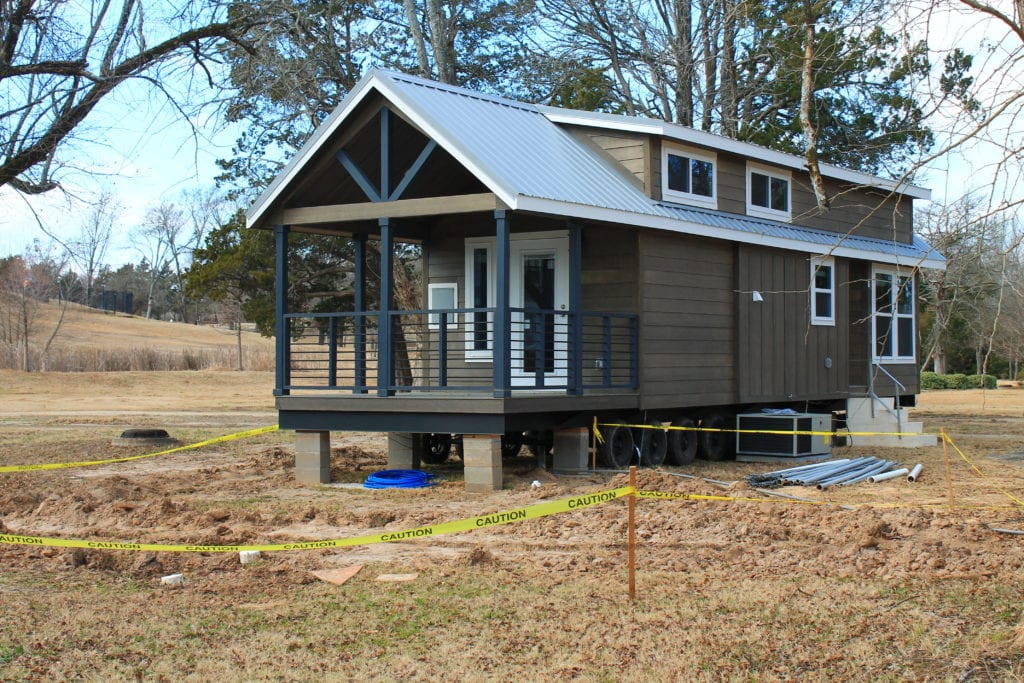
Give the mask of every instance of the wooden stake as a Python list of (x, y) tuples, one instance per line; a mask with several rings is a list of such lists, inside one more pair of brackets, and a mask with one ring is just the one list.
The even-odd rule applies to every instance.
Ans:
[(944, 456), (945, 472), (948, 494), (948, 502), (950, 511), (954, 511), (954, 496), (952, 484), (951, 469), (951, 465), (948, 450), (948, 443), (944, 427), (941, 430), (941, 435), (943, 442)]
[(630, 466), (629, 471), (629, 486), (633, 488), (634, 492), (630, 494), (628, 501), (628, 581), (629, 597), (631, 601), (635, 601), (635, 547), (636, 543), (635, 526), (635, 507), (636, 495), (635, 491), (636, 483), (636, 466)]

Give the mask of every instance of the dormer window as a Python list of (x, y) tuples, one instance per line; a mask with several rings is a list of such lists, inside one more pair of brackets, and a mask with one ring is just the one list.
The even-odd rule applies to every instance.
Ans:
[(791, 220), (791, 172), (752, 165), (747, 165), (747, 214), (764, 218), (787, 221)]
[(664, 200), (708, 208), (717, 209), (716, 179), (716, 156), (710, 153), (673, 145), (664, 145), (662, 156), (662, 195)]

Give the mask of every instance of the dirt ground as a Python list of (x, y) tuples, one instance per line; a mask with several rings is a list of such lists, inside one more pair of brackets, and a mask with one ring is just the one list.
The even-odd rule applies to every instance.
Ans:
[[(0, 545), (0, 680), (438, 680), (998, 680), (1024, 679), (1022, 608), (1024, 537), (992, 530), (1024, 528), (1024, 389), (925, 393), (915, 414), (931, 432), (944, 428), (969, 461), (952, 448), (886, 449), (853, 446), (836, 450), (836, 457), (875, 455), (925, 467), (921, 481), (860, 484), (821, 492), (796, 486), (778, 490), (807, 502), (767, 496), (742, 484), (743, 476), (779, 465), (708, 462), (640, 474), (641, 489), (722, 497), (728, 500), (637, 501), (637, 601), (627, 598), (625, 502), (465, 533), (349, 548), (266, 553), (254, 564), (242, 565), (237, 554), (147, 553)], [(457, 459), (433, 469), (445, 481), (429, 490), (371, 491), (353, 485), (387, 464), (382, 434), (332, 434), (332, 472), (337, 485), (321, 487), (295, 483), (290, 433), (271, 434), (129, 463), (0, 475), (0, 533), (149, 543), (235, 545), (345, 538), (466, 518), (625, 485), (624, 474), (551, 475), (525, 456), (506, 462), (504, 490), (489, 494), (466, 494)], [(0, 465), (94, 460), (155, 450), (111, 444), (124, 428), (160, 426), (185, 443), (274, 423), (270, 373), (199, 372), (46, 375), (0, 372)], [(323, 582), (311, 572), (363, 565), (344, 586)], [(162, 586), (160, 577), (184, 573), (182, 586)], [(379, 581), (392, 574), (416, 574), (411, 582)], [(723, 487), (704, 479), (738, 482)]]

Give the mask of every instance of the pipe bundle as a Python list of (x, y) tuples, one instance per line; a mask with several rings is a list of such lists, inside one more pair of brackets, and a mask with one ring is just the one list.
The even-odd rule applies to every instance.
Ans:
[(759, 488), (773, 488), (788, 485), (814, 486), (822, 490), (834, 485), (848, 485), (872, 478), (881, 480), (883, 474), (895, 467), (898, 463), (874, 457), (863, 457), (854, 459), (843, 459), (811, 464), (765, 473), (748, 475), (746, 480), (749, 485)]

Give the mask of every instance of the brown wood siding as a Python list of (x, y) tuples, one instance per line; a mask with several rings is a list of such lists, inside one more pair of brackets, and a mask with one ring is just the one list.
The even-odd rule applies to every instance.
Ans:
[(600, 153), (604, 157), (625, 171), (635, 181), (639, 188), (644, 189), (649, 181), (649, 147), (646, 136), (640, 134), (588, 129), (570, 129), (574, 135)]
[(729, 154), (718, 154), (718, 206), (719, 210), (742, 215), (746, 214), (746, 178), (745, 171), (746, 167), (744, 158)]
[[(910, 243), (912, 239), (912, 200), (903, 196), (893, 197), (882, 191), (854, 186), (831, 179), (826, 179), (826, 189), (832, 201), (830, 210), (819, 214), (807, 172), (792, 169), (792, 224), (843, 233), (851, 232), (866, 237)], [(746, 215), (746, 179), (747, 158), (728, 153), (717, 152), (717, 186), (718, 210), (741, 215)], [(660, 144), (657, 151), (659, 160), (655, 198), (661, 197)], [(748, 160), (771, 168), (772, 166), (754, 159)]]
[(792, 186), (792, 223), (825, 230), (847, 233), (851, 232), (864, 237), (908, 243), (912, 242), (912, 200), (903, 196), (893, 197), (881, 191), (854, 186), (826, 179), (826, 189), (831, 201), (831, 208), (823, 213), (819, 213), (807, 173), (794, 171)]
[[(425, 279), (426, 284), (456, 283), (458, 288), (457, 308), (467, 307), (465, 273), (465, 239), (471, 237), (494, 237), (496, 229), (493, 216), (475, 215), (446, 217), (433, 222), (428, 239), (424, 241), (423, 248), (425, 256)], [(467, 327), (461, 315), (459, 327), (448, 329), (448, 361), (449, 383), (453, 385), (491, 385), (494, 380), (491, 361), (465, 360)], [(435, 330), (430, 334), (432, 347), (437, 344), (437, 334)]]
[(646, 409), (730, 404), (736, 402), (735, 342), (734, 249), (731, 243), (658, 231), (649, 230), (639, 233), (640, 362), (641, 404)]
[[(738, 326), (739, 402), (767, 402), (791, 400), (809, 400), (844, 397), (848, 394), (848, 338), (843, 324), (846, 304), (841, 288), (837, 289), (835, 302), (837, 323), (833, 326), (810, 324), (809, 305), (810, 266), (808, 255), (742, 244), (738, 250)], [(837, 258), (835, 275), (837, 283), (848, 279), (846, 263)], [(753, 302), (753, 290), (761, 293), (763, 302)]]

